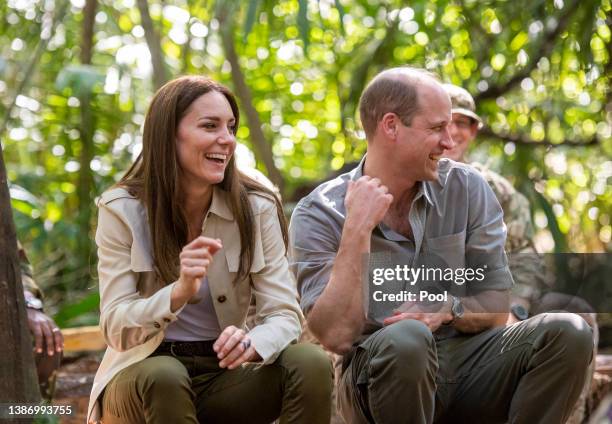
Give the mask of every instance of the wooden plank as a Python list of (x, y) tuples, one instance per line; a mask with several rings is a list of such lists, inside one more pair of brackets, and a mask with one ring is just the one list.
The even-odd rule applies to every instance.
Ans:
[(84, 327), (79, 327), (62, 329), (62, 333), (64, 338), (64, 352), (89, 351), (96, 351), (103, 350), (107, 347), (99, 326), (88, 326)]

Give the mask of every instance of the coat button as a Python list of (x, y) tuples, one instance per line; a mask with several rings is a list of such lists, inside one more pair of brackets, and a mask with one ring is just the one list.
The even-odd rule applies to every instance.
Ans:
[(153, 324), (155, 328), (159, 328), (157, 329), (161, 328), (161, 326), (158, 322), (154, 322), (154, 324)]
[(226, 301), (227, 299), (225, 295), (222, 295), (217, 298), (217, 299), (219, 303), (222, 303)]

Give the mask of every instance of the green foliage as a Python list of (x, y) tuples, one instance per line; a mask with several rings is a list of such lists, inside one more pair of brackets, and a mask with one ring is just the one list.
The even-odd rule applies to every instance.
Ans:
[(64, 92), (66, 89), (73, 93), (79, 98), (83, 98), (93, 93), (96, 88), (100, 88), (105, 79), (105, 74), (98, 71), (95, 67), (88, 65), (71, 65), (62, 69), (59, 73), (56, 80), (56, 89), (60, 92)]
[[(360, 158), (366, 147), (356, 114), (359, 95), (369, 79), (383, 68), (409, 64), (434, 70), (446, 81), (464, 86), (476, 96), (478, 111), (488, 126), (471, 155), (505, 174), (530, 198), (540, 243), (546, 250), (611, 251), (612, 106), (610, 80), (612, 73), (611, 0), (577, 0), (492, 2), (462, 1), (375, 2), (364, 0), (251, 0), (165, 1), (149, 1), (151, 16), (161, 39), (161, 50), (171, 74), (206, 74), (231, 86), (235, 86), (221, 41), (218, 13), (230, 6), (235, 49), (276, 165), (285, 179), (285, 199), (291, 199), (292, 192)], [(77, 240), (94, 239), (95, 213), (88, 234), (81, 234), (76, 220), (80, 215), (78, 193), (84, 172), (93, 177), (93, 195), (98, 195), (116, 181), (140, 151), (141, 127), (153, 90), (150, 55), (136, 2), (99, 2), (95, 24), (92, 66), (79, 64), (83, 30), (82, 2), (73, 1), (54, 33), (49, 33), (50, 23), (64, 2), (8, 2), (0, 6), (0, 109), (6, 116), (9, 103), (16, 97), (2, 140), (10, 179), (17, 227), (48, 297), (48, 305), (62, 323), (73, 323), (96, 306), (95, 257), (80, 258)], [(92, 118), (94, 155), (87, 170), (79, 166), (83, 149), (82, 102), (88, 102)], [(37, 62), (32, 77), (18, 94), (23, 70), (29, 65), (42, 38), (50, 41)], [(243, 121), (237, 136), (247, 148), (252, 148), (250, 128)], [(242, 162), (250, 162), (249, 149), (242, 149)], [(257, 157), (256, 166), (266, 171)]]

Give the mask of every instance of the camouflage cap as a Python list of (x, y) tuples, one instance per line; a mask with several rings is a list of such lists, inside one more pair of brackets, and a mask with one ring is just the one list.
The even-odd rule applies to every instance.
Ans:
[(452, 84), (443, 84), (445, 90), (450, 97), (452, 105), (452, 113), (458, 113), (470, 117), (478, 122), (478, 127), (481, 128), (483, 124), (482, 120), (475, 112), (475, 103), (473, 98), (469, 92), (463, 88)]

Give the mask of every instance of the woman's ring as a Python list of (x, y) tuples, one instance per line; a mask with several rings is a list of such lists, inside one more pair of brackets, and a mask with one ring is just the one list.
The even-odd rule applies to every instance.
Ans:
[(56, 328), (58, 327), (54, 328), (53, 327), (52, 332), (60, 332), (60, 328)]
[(241, 341), (241, 345), (242, 345), (245, 351), (249, 348), (251, 344), (251, 340), (250, 339), (246, 339)]

